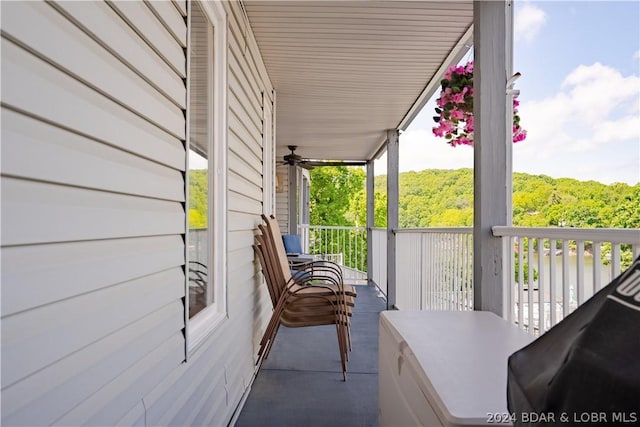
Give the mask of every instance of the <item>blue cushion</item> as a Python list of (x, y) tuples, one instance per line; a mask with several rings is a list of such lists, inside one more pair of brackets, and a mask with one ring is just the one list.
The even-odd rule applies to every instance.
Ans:
[(282, 239), (284, 244), (286, 253), (289, 254), (302, 254), (302, 248), (300, 236), (296, 234), (293, 235), (282, 235)]
[(312, 273), (304, 271), (300, 271), (292, 269), (291, 272), (293, 278), (297, 281), (304, 281), (310, 278)]

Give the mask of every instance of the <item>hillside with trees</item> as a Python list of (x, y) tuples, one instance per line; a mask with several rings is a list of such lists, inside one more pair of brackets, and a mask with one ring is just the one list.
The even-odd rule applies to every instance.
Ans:
[[(515, 173), (513, 179), (513, 224), (517, 226), (552, 227), (556, 226), (586, 228), (640, 228), (640, 184), (632, 185), (617, 183), (608, 185), (593, 181), (581, 181), (570, 178), (553, 178), (543, 175), (531, 175), (523, 173)], [(425, 170), (418, 172), (405, 172), (400, 174), (399, 223), (401, 228), (457, 226), (473, 226), (473, 169), (459, 169), (455, 170)], [(311, 222), (315, 225), (366, 225), (366, 211), (365, 174), (361, 168), (325, 167), (311, 170)], [(375, 176), (376, 226), (386, 226), (386, 176)]]

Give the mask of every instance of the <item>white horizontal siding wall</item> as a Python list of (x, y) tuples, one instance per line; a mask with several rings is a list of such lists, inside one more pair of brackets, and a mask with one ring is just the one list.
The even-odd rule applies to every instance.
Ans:
[(279, 165), (276, 170), (276, 172), (281, 178), (281, 191), (276, 193), (276, 217), (278, 220), (279, 226), (281, 230), (289, 230), (289, 225), (288, 221), (289, 215), (289, 205), (288, 198), (289, 180), (288, 175), (289, 167), (285, 165), (286, 166)]
[(2, 255), (2, 425), (113, 425), (140, 407), (145, 395), (184, 361), (184, 212), (185, 118), (185, 24), (174, 4), (152, 6), (146, 3), (58, 2), (2, 2)]
[[(228, 134), (228, 219), (228, 292), (228, 317), (204, 344), (189, 356), (187, 363), (176, 366), (144, 399), (147, 425), (227, 425), (255, 373), (255, 360), (260, 339), (272, 310), (271, 303), (252, 248), (257, 227), (261, 222), (263, 192), (263, 123), (262, 101), (271, 102), (272, 89), (255, 42), (238, 3), (224, 2), (228, 20)], [(140, 418), (144, 408), (134, 408), (122, 422), (128, 424)]]
[(271, 103), (272, 89), (251, 32), (237, 3), (225, 3), (229, 23), (228, 82), (228, 102), (228, 317), (201, 347), (185, 356), (184, 326), (185, 138), (186, 76), (186, 2), (2, 2), (2, 238), (2, 425), (227, 425), (254, 375), (257, 344), (272, 309), (251, 247), (262, 210), (262, 98)]

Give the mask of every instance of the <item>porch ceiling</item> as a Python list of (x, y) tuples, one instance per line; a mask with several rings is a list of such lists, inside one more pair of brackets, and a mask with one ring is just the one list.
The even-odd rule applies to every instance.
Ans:
[(279, 158), (287, 152), (286, 145), (299, 145), (298, 154), (315, 159), (371, 159), (384, 140), (386, 129), (397, 128), (423, 92), (440, 67), (455, 59), (452, 55), (462, 55), (461, 42), (473, 22), (473, 1), (452, 2), (412, 1), (292, 1), (278, 2), (255, 0), (245, 2), (246, 12), (277, 95), (277, 152)]

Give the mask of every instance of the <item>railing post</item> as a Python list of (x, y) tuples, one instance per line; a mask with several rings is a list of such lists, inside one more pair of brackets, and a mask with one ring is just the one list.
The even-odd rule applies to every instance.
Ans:
[(396, 304), (396, 238), (395, 231), (398, 227), (399, 223), (399, 134), (397, 129), (389, 129), (387, 132), (387, 223), (387, 304), (388, 308), (394, 308)]
[(366, 198), (367, 196), (366, 207), (367, 212), (366, 221), (367, 260), (367, 283), (372, 286), (373, 282), (373, 229), (375, 226), (375, 196), (374, 173), (374, 160), (367, 161), (366, 172)]
[(501, 239), (492, 235), (492, 226), (510, 224), (508, 215), (510, 195), (508, 189), (511, 176), (510, 138), (507, 138), (506, 105), (507, 73), (510, 69), (508, 47), (512, 33), (509, 16), (512, 7), (504, 1), (474, 2), (474, 39), (475, 47), (474, 88), (475, 92), (474, 113), (475, 121), (474, 146), (474, 309), (491, 311), (500, 316), (504, 314), (503, 291), (502, 287), (505, 264)]

